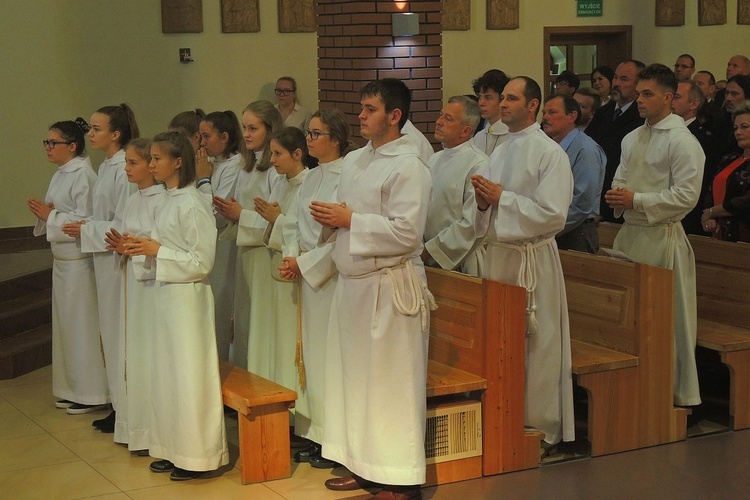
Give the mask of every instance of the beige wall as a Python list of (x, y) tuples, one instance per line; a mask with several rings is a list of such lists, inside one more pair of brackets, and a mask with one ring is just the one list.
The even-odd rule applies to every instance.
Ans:
[(684, 27), (654, 27), (654, 1), (604, 0), (604, 16), (591, 18), (576, 18), (576, 0), (521, 0), (520, 5), (520, 28), (516, 30), (486, 30), (486, 0), (471, 0), (471, 31), (447, 31), (443, 33), (444, 96), (471, 92), (471, 81), (490, 68), (499, 68), (512, 75), (525, 74), (539, 81), (543, 81), (543, 27), (549, 26), (604, 25), (633, 25), (633, 56), (646, 63), (661, 62), (671, 66), (679, 54), (689, 52), (697, 59), (697, 69), (709, 69), (719, 79), (724, 77), (727, 60), (736, 53), (750, 53), (750, 26), (736, 26), (736, 1), (728, 0), (728, 24), (721, 26), (698, 27), (697, 1), (691, 0), (686, 1), (686, 22)]
[[(83, 116), (87, 119), (98, 107), (126, 102), (132, 106), (143, 135), (152, 135), (165, 129), (172, 115), (199, 106), (207, 111), (231, 109), (238, 113), (251, 101), (262, 98), (274, 100), (273, 87), (278, 76), (290, 74), (298, 80), (300, 101), (312, 109), (317, 109), (317, 50), (315, 33), (278, 34), (277, 1), (261, 0), (261, 32), (252, 34), (221, 34), (220, 0), (203, 0), (204, 33), (165, 35), (161, 33), (160, 1), (154, 0), (78, 0), (74, 2), (55, 0), (35, 0), (31, 2), (3, 2), (3, 15), (0, 19), (2, 92), (0, 104), (4, 120), (0, 141), (4, 153), (0, 165), (2, 180), (0, 184), (0, 227), (28, 226), (35, 222), (25, 203), (29, 197), (43, 197), (54, 169), (46, 160), (40, 141), (45, 138), (48, 126), (55, 121)], [(191, 47), (195, 62), (188, 64), (178, 62), (179, 47)], [(100, 163), (103, 155), (90, 151), (94, 165)]]
[[(126, 101), (133, 106), (144, 136), (161, 131), (176, 112), (191, 108), (241, 110), (248, 102), (260, 98), (273, 98), (272, 89), (278, 75), (290, 74), (298, 79), (300, 100), (313, 110), (317, 102), (316, 34), (279, 34), (277, 28), (277, 1), (261, 0), (261, 32), (256, 34), (221, 34), (220, 0), (203, 0), (204, 32), (200, 34), (162, 35), (158, 0), (81, 0), (63, 2), (59, 0), (4, 1), (0, 27), (2, 91), (0, 105), (3, 115), (0, 196), (0, 227), (29, 226), (35, 222), (25, 205), (27, 197), (42, 197), (55, 168), (47, 163), (40, 143), (52, 121), (90, 115), (97, 107)], [(472, 31), (443, 33), (444, 95), (470, 92), (470, 81), (490, 67), (499, 67), (511, 74), (526, 74), (540, 80), (542, 76), (542, 31), (544, 26), (633, 24), (634, 56), (648, 62), (660, 61), (671, 65), (679, 52), (691, 52), (698, 60), (698, 66), (723, 77), (726, 61), (736, 52), (750, 53), (750, 26), (736, 26), (736, 1), (728, 0), (728, 25), (713, 27), (697, 27), (697, 2), (688, 0), (685, 28), (655, 28), (653, 22), (653, 2), (636, 2), (647, 6), (636, 10), (633, 0), (606, 0), (603, 18), (575, 18), (575, 0), (522, 0), (521, 5), (521, 29), (509, 31), (486, 31), (485, 0), (472, 0)], [(191, 47), (195, 62), (185, 65), (178, 62), (178, 48)], [(95, 165), (101, 161), (100, 153), (91, 155)]]

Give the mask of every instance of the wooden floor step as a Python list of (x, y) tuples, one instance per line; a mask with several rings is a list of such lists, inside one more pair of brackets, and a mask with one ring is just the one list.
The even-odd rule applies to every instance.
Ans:
[(0, 303), (17, 298), (20, 296), (45, 289), (51, 288), (52, 284), (52, 273), (51, 268), (47, 268), (40, 271), (34, 272), (0, 282)]
[(14, 378), (50, 364), (52, 355), (52, 332), (51, 325), (47, 324), (15, 335), (11, 337), (0, 340), (0, 380)]
[(7, 301), (0, 303), (0, 340), (8, 338), (25, 331), (30, 330), (45, 324), (51, 323), (51, 288), (47, 288), (23, 295)]

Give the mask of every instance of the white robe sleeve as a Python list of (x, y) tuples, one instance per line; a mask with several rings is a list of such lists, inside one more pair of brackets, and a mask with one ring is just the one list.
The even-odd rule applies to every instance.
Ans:
[(115, 199), (113, 200), (114, 210), (114, 217), (111, 221), (89, 220), (81, 227), (81, 250), (84, 252), (94, 253), (101, 252), (110, 252), (106, 249), (105, 234), (113, 227), (121, 233), (123, 229), (123, 216), (126, 202), (128, 198), (135, 190), (135, 185), (129, 183), (124, 168), (119, 168), (115, 174)]
[(212, 269), (214, 264), (217, 232), (213, 218), (207, 217), (205, 212), (194, 206), (189, 206), (179, 212), (180, 222), (183, 232), (182, 236), (187, 244), (188, 249), (184, 250), (162, 246), (160, 247), (157, 255), (156, 280), (162, 282), (185, 283), (199, 281), (206, 277)]
[(254, 210), (243, 208), (237, 227), (237, 246), (263, 246), (264, 235), (268, 222), (256, 212)]
[[(352, 256), (373, 257), (397, 256), (411, 253), (421, 246), (421, 240), (424, 230), (425, 215), (431, 191), (431, 180), (429, 172), (421, 161), (416, 158), (386, 181), (382, 196), (387, 197), (382, 214), (371, 214), (352, 213), (350, 232), (350, 252)], [(415, 193), (420, 193), (423, 198), (420, 203), (415, 203)]]
[(477, 207), (474, 190), (471, 180), (471, 176), (477, 174), (488, 177), (487, 161), (483, 161), (468, 172), (464, 182), (463, 202), (461, 218), (455, 221), (449, 226), (440, 231), (435, 237), (425, 243), (427, 251), (443, 269), (454, 269), (470, 253), (477, 239), (482, 237), (477, 234), (475, 223)]
[(297, 263), (303, 278), (314, 289), (320, 288), (330, 277), (334, 275), (337, 271), (332, 255), (335, 243), (337, 232), (334, 231), (326, 241), (321, 243), (313, 249), (304, 254), (300, 255), (297, 259)]

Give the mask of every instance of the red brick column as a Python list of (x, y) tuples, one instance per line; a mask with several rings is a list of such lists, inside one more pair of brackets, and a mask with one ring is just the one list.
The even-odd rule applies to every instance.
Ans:
[[(442, 54), (441, 1), (427, 0), (396, 1), (390, 0), (364, 1), (360, 0), (316, 0), (318, 47), (319, 99), (321, 108), (336, 107), (349, 115), (355, 136), (359, 138), (359, 89), (373, 79), (398, 78), (405, 82), (412, 91), (411, 120), (429, 139), (433, 140), (434, 123), (442, 106)], [(391, 19), (394, 12), (410, 12), (419, 14), (420, 34), (412, 37), (392, 37)]]

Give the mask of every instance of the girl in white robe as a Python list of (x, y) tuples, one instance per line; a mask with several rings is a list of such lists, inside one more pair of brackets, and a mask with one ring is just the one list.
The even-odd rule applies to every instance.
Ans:
[[(210, 204), (214, 195), (226, 199), (234, 190), (239, 172), (243, 165), (246, 150), (237, 116), (231, 111), (216, 111), (208, 114), (200, 123), (199, 130), (201, 140), (197, 155), (197, 188), (206, 195)], [(214, 296), (217, 345), (220, 359), (228, 361), (232, 328), (234, 284), (236, 252), (236, 245), (232, 238), (217, 240), (215, 264), (209, 278)], [(227, 226), (229, 221), (215, 210), (216, 227), (220, 234)]]
[(196, 153), (197, 153), (201, 146), (201, 137), (199, 129), (201, 121), (206, 117), (206, 113), (201, 108), (196, 109), (182, 112), (174, 116), (170, 122), (168, 128), (171, 131), (176, 131), (184, 133), (190, 140)]
[[(266, 314), (275, 316), (275, 329), (267, 332), (251, 331), (251, 335), (259, 337), (263, 334), (268, 349), (263, 352), (248, 353), (269, 368), (269, 379), (292, 390), (297, 390), (298, 375), (295, 364), (298, 324), (297, 312), (298, 298), (298, 290), (296, 281), (289, 281), (280, 276), (278, 268), (281, 264), (283, 255), (288, 253), (287, 243), (295, 240), (296, 227), (285, 224), (286, 214), (297, 212), (296, 193), (309, 172), (305, 165), (308, 158), (304, 133), (296, 127), (286, 127), (274, 133), (270, 144), (271, 154), (271, 163), (279, 176), (274, 185), (268, 200), (256, 198), (255, 203), (256, 212), (268, 222), (263, 241), (271, 251), (271, 266), (267, 271), (272, 277), (272, 298), (271, 309), (267, 310)], [(261, 272), (253, 276), (254, 280), (265, 282), (266, 278)]]
[(163, 184), (157, 184), (149, 168), (151, 139), (139, 138), (130, 142), (126, 149), (126, 173), (129, 181), (138, 187), (138, 191), (129, 197), (126, 203), (123, 221), (125, 231), (121, 234), (115, 228), (107, 233), (108, 248), (116, 252), (120, 267), (124, 270), (122, 297), (123, 343), (121, 350), (124, 354), (124, 386), (119, 389), (120, 405), (117, 413), (114, 438), (115, 442), (127, 444), (131, 452), (148, 450), (151, 413), (151, 370), (153, 323), (156, 314), (155, 303), (155, 265), (152, 257), (143, 262), (135, 263), (125, 255), (124, 242), (131, 237), (149, 237), (157, 214), (166, 199), (166, 191)]
[[(271, 331), (274, 325), (274, 318), (267, 313), (271, 296), (270, 255), (263, 243), (263, 236), (267, 222), (255, 212), (254, 198), (269, 199), (272, 184), (278, 176), (269, 163), (271, 134), (282, 127), (281, 115), (269, 101), (255, 101), (248, 105), (242, 115), (243, 136), (248, 154), (245, 160), (245, 165), (239, 173), (234, 193), (228, 198), (214, 196), (214, 205), (217, 211), (230, 222), (220, 236), (221, 240), (228, 239), (237, 241), (234, 300), (234, 331), (229, 358), (230, 362), (267, 378), (268, 370), (254, 362), (249, 364), (247, 352), (262, 352), (266, 347), (257, 336), (253, 336), (253, 347), (249, 348), (250, 331)], [(257, 272), (266, 277), (266, 282), (254, 282), (259, 288), (253, 290), (253, 275)]]
[(213, 266), (215, 253), (216, 227), (211, 207), (195, 186), (195, 154), (186, 136), (175, 131), (156, 135), (151, 151), (151, 169), (156, 179), (167, 186), (167, 199), (160, 209), (154, 224), (151, 238), (133, 238), (124, 245), (137, 264), (147, 257), (156, 257), (156, 315), (153, 322), (152, 409), (149, 453), (162, 459), (151, 463), (150, 469), (155, 472), (171, 472), (171, 479), (178, 481), (195, 478), (203, 471), (213, 470), (228, 463), (228, 456), (219, 370), (214, 328), (213, 295), (207, 278)]
[(60, 399), (55, 405), (59, 408), (67, 408), (75, 404), (102, 407), (109, 402), (106, 375), (99, 342), (99, 323), (93, 261), (91, 254), (81, 253), (80, 241), (62, 232), (63, 225), (90, 217), (92, 213), (92, 190), (96, 177), (89, 159), (83, 156), (88, 125), (81, 117), (74, 121), (57, 122), (51, 126), (44, 142), (48, 160), (59, 168), (51, 180), (44, 201), (33, 198), (27, 201), (31, 212), (38, 218), (34, 231), (35, 236), (46, 235), (54, 257), (52, 280), (52, 362), (53, 394)]
[[(296, 213), (290, 212), (284, 222), (286, 226), (284, 233), (292, 236), (284, 244), (284, 263), (281, 270), (282, 277), (295, 280), (299, 277), (301, 317), (301, 359), (304, 371), (304, 385), (300, 384), (298, 391), (298, 402), (304, 400), (304, 404), (298, 404), (295, 408), (295, 433), (313, 442), (309, 448), (295, 453), (294, 457), (297, 462), (310, 462), (313, 467), (328, 468), (336, 464), (321, 457), (321, 445), (323, 433), (326, 351), (329, 315), (338, 276), (330, 265), (330, 245), (318, 246), (322, 226), (311, 217), (309, 206), (312, 201), (336, 202), (342, 158), (349, 148), (350, 131), (347, 117), (339, 110), (334, 108), (316, 111), (311, 118), (307, 135), (307, 143), (309, 154), (320, 162), (318, 167), (311, 170), (297, 192)], [(306, 279), (307, 275), (323, 272), (331, 276), (319, 286), (312, 286)]]
[[(140, 136), (132, 110), (127, 104), (116, 106), (106, 106), (99, 109), (92, 115), (89, 136), (91, 147), (105, 153), (106, 158), (99, 168), (93, 191), (93, 216), (83, 224), (75, 223), (65, 225), (63, 229), (68, 235), (81, 238), (81, 251), (93, 254), (96, 281), (101, 339), (113, 412), (108, 417), (94, 422), (94, 426), (105, 432), (114, 432), (116, 410), (118, 405), (117, 391), (124, 373), (123, 363), (124, 355), (118, 350), (122, 343), (120, 325), (121, 273), (116, 267), (114, 253), (106, 249), (105, 234), (113, 227), (121, 232), (125, 202), (135, 189), (128, 181), (124, 170), (125, 154), (122, 147), (132, 139)], [(68, 413), (81, 413), (87, 409), (68, 408)]]

